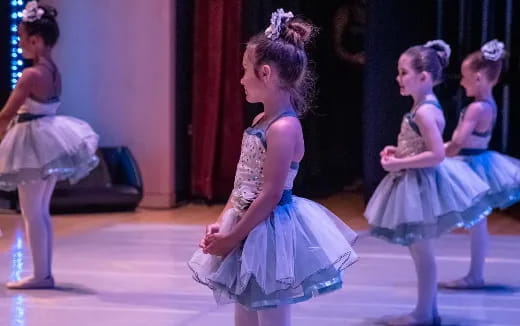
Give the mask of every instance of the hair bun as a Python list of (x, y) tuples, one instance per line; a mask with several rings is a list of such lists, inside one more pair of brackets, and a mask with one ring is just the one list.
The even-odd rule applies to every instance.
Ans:
[(278, 10), (272, 13), (270, 21), (270, 25), (265, 31), (265, 36), (269, 39), (273, 41), (281, 39), (286, 42), (294, 45), (302, 49), (312, 38), (315, 30), (312, 24), (308, 23), (301, 19), (295, 18), (292, 12), (286, 12), (282, 9), (276, 9)]
[(437, 54), (441, 62), (442, 67), (444, 68), (448, 66), (449, 61), (451, 53), (451, 49), (449, 45), (444, 41), (440, 39), (436, 40), (429, 41), (423, 45), (426, 47), (433, 49)]
[(294, 18), (289, 20), (287, 24), (282, 29), (281, 34), (281, 38), (285, 41), (294, 45), (300, 48), (304, 48), (305, 45), (310, 42), (313, 37), (315, 33), (314, 27), (310, 24), (300, 19)]
[(43, 9), (45, 13), (44, 13), (43, 17), (47, 18), (56, 19), (56, 18), (58, 15), (58, 14), (57, 10), (53, 7), (45, 5), (42, 5), (39, 7)]

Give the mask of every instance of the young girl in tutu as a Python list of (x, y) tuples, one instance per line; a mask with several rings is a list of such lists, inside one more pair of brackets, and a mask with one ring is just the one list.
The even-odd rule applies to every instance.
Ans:
[(27, 3), (19, 29), (20, 44), (24, 58), (33, 60), (34, 66), (25, 69), (10, 97), (0, 113), (0, 133), (4, 134), (0, 147), (0, 189), (8, 191), (18, 189), (19, 200), (32, 255), (34, 274), (29, 277), (7, 283), (7, 287), (13, 289), (54, 288), (54, 281), (51, 270), (53, 234), (49, 207), (52, 194), (57, 180), (67, 179), (74, 182), (87, 175), (99, 162), (95, 154), (99, 138), (85, 122), (72, 118), (55, 115), (60, 105), (61, 81), (60, 74), (51, 56), (51, 51), (59, 36), (59, 29), (56, 20), (56, 11), (53, 7), (39, 5), (35, 0)]
[[(454, 132), (451, 141), (446, 144), (446, 155), (451, 156), (456, 156), (466, 162), (475, 173), (489, 185), (490, 189), (484, 200), (494, 208), (504, 209), (520, 200), (520, 161), (488, 149), (497, 115), (497, 107), (491, 91), (498, 81), (503, 65), (503, 60), (506, 54), (503, 43), (496, 40), (492, 40), (483, 45), (481, 49), (469, 55), (463, 62), (461, 68), (462, 79), (461, 84), (465, 91), (467, 96), (474, 98), (473, 102), (462, 111), (457, 128)], [(469, 272), (464, 278), (453, 281), (440, 283), (441, 287), (453, 289), (475, 289), (484, 287), (484, 266), (488, 243), (487, 219), (474, 223), (465, 225), (465, 227), (472, 227), (470, 232), (471, 242), (471, 260)]]
[(297, 116), (304, 113), (306, 106), (305, 99), (309, 82), (306, 53), (304, 47), (313, 34), (314, 26), (280, 9), (272, 15), (271, 24), (265, 32), (255, 36), (248, 43), (243, 58), (244, 75), (241, 81), (249, 103), (263, 103), (263, 112), (255, 118), (251, 127), (244, 132), (240, 159), (237, 167), (234, 188), (229, 200), (217, 222), (209, 227), (207, 234), (201, 242), (201, 249), (188, 261), (195, 279), (213, 290), (217, 303), (232, 302), (236, 303), (235, 314), (235, 324), (239, 326), (290, 325), (290, 304), (306, 300), (314, 296), (339, 289), (342, 285), (341, 273), (358, 258), (350, 246), (357, 235), (328, 210), (316, 203), (292, 195), (291, 190), (301, 160), (304, 154), (304, 144), (301, 126)]
[(432, 239), (459, 226), (474, 222), (489, 212), (489, 208), (480, 201), (488, 188), (463, 162), (452, 160), (446, 161), (442, 132), (446, 124), (441, 107), (433, 91), (433, 87), (441, 81), (443, 68), (449, 63), (450, 47), (440, 39), (425, 44), (409, 48), (399, 57), (397, 82), (399, 83), (401, 95), (412, 97), (414, 102), (411, 112), (405, 115), (402, 123), (397, 146), (387, 146), (381, 153), (381, 164), (386, 171), (390, 172), (382, 181), (369, 201), (365, 214), (371, 227), (371, 234), (384, 239), (390, 242), (408, 246), (415, 265), (418, 282), (418, 299), (415, 309), (409, 314), (385, 320), (387, 325), (440, 325), (440, 320), (436, 303), (436, 267), (433, 250)]

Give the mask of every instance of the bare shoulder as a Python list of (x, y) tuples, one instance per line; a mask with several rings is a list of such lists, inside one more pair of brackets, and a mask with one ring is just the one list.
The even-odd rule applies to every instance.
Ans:
[(435, 121), (437, 116), (443, 112), (436, 106), (432, 104), (428, 103), (421, 105), (417, 110), (415, 114), (416, 119), (418, 122), (422, 122)]
[(486, 106), (481, 102), (473, 102), (466, 109), (464, 117), (467, 118), (477, 118), (483, 114), (486, 110)]
[(297, 117), (290, 116), (286, 116), (277, 120), (271, 125), (267, 131), (269, 135), (287, 135), (285, 136), (291, 135), (295, 135), (302, 132), (300, 121)]
[(24, 69), (22, 74), (17, 83), (17, 88), (20, 88), (27, 89), (31, 88), (40, 81), (42, 77), (42, 73), (39, 70), (32, 67), (31, 67)]
[(39, 80), (42, 76), (42, 72), (38, 69), (33, 67), (29, 67), (24, 69), (20, 78), (20, 80), (27, 81), (29, 81), (34, 80), (32, 81)]

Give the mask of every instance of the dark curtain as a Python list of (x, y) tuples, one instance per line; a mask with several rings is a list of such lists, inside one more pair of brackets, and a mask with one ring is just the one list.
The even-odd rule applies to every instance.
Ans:
[(410, 46), (423, 43), (435, 37), (435, 12), (434, 1), (399, 0), (401, 1), (368, 0), (368, 14), (366, 52), (367, 60), (366, 67), (363, 118), (363, 131), (364, 149), (363, 158), (365, 197), (369, 198), (385, 174), (380, 164), (379, 152), (387, 145), (396, 145), (402, 115), (411, 108), (411, 99), (400, 96), (398, 87), (395, 80), (397, 62), (400, 54)]
[(361, 56), (364, 50), (365, 28), (365, 0), (333, 0), (324, 2), (308, 1), (302, 2), (302, 11), (320, 30), (315, 42), (315, 46), (309, 50), (317, 76), (317, 94), (313, 111), (303, 120), (306, 142), (306, 154), (297, 183), (297, 189), (304, 195), (315, 197), (326, 196), (343, 189), (361, 178), (362, 142), (362, 105), (364, 64), (344, 57), (345, 54)]
[(176, 17), (175, 28), (176, 37), (175, 64), (175, 85), (176, 89), (175, 102), (175, 156), (177, 159), (175, 163), (175, 196), (177, 203), (182, 203), (189, 199), (191, 195), (191, 140), (189, 127), (191, 124), (192, 112), (191, 108), (192, 104), (192, 87), (193, 81), (192, 77), (193, 57), (193, 30), (194, 26), (193, 15), (194, 4), (190, 1), (176, 1), (175, 12)]
[(203, 0), (196, 0), (194, 8), (193, 67), (192, 100), (192, 126), (191, 185), (192, 195), (210, 200), (223, 199), (227, 197), (232, 189), (234, 174), (240, 151), (241, 137), (244, 128), (243, 119), (243, 93), (240, 86), (242, 50), (241, 17), (242, 0), (215, 1)]
[(508, 152), (518, 158), (520, 158), (520, 128), (517, 126), (520, 125), (520, 98), (520, 42), (514, 40), (520, 40), (520, 3), (517, 1), (513, 1), (513, 13), (511, 30), (512, 30), (510, 56), (508, 71), (504, 79), (509, 83), (511, 87), (510, 92), (511, 96), (510, 101), (510, 120), (508, 138)]

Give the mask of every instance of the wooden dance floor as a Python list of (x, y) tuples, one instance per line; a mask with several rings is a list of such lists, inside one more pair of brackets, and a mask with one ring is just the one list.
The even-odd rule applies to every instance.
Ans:
[[(189, 205), (182, 208), (164, 211), (142, 210), (135, 213), (59, 216), (53, 218), (57, 235), (54, 257), (54, 272), (58, 287), (54, 290), (16, 291), (0, 288), (0, 326), (14, 326), (108, 325), (113, 326), (188, 326), (233, 325), (232, 306), (216, 306), (210, 291), (192, 280), (186, 262), (194, 251), (203, 231), (203, 225), (217, 215), (222, 206)], [(374, 325), (381, 316), (408, 312), (412, 309), (416, 295), (414, 269), (406, 248), (393, 245), (363, 235), (362, 202), (354, 195), (341, 195), (323, 201), (337, 213), (362, 234), (355, 247), (360, 257), (359, 261), (346, 271), (342, 290), (293, 306), (293, 326)], [(493, 235), (486, 273), (490, 288), (480, 291), (440, 291), (438, 299), (444, 325), (493, 326), (520, 326), (520, 220), (509, 217), (496, 215), (491, 220)], [(30, 257), (23, 236), (19, 217), (10, 213), (0, 214), (0, 225), (5, 235), (0, 241), (0, 279), (5, 280), (18, 274), (30, 271)], [(468, 237), (463, 232), (445, 236), (437, 242), (437, 259), (440, 280), (450, 279), (463, 275), (468, 265)]]

